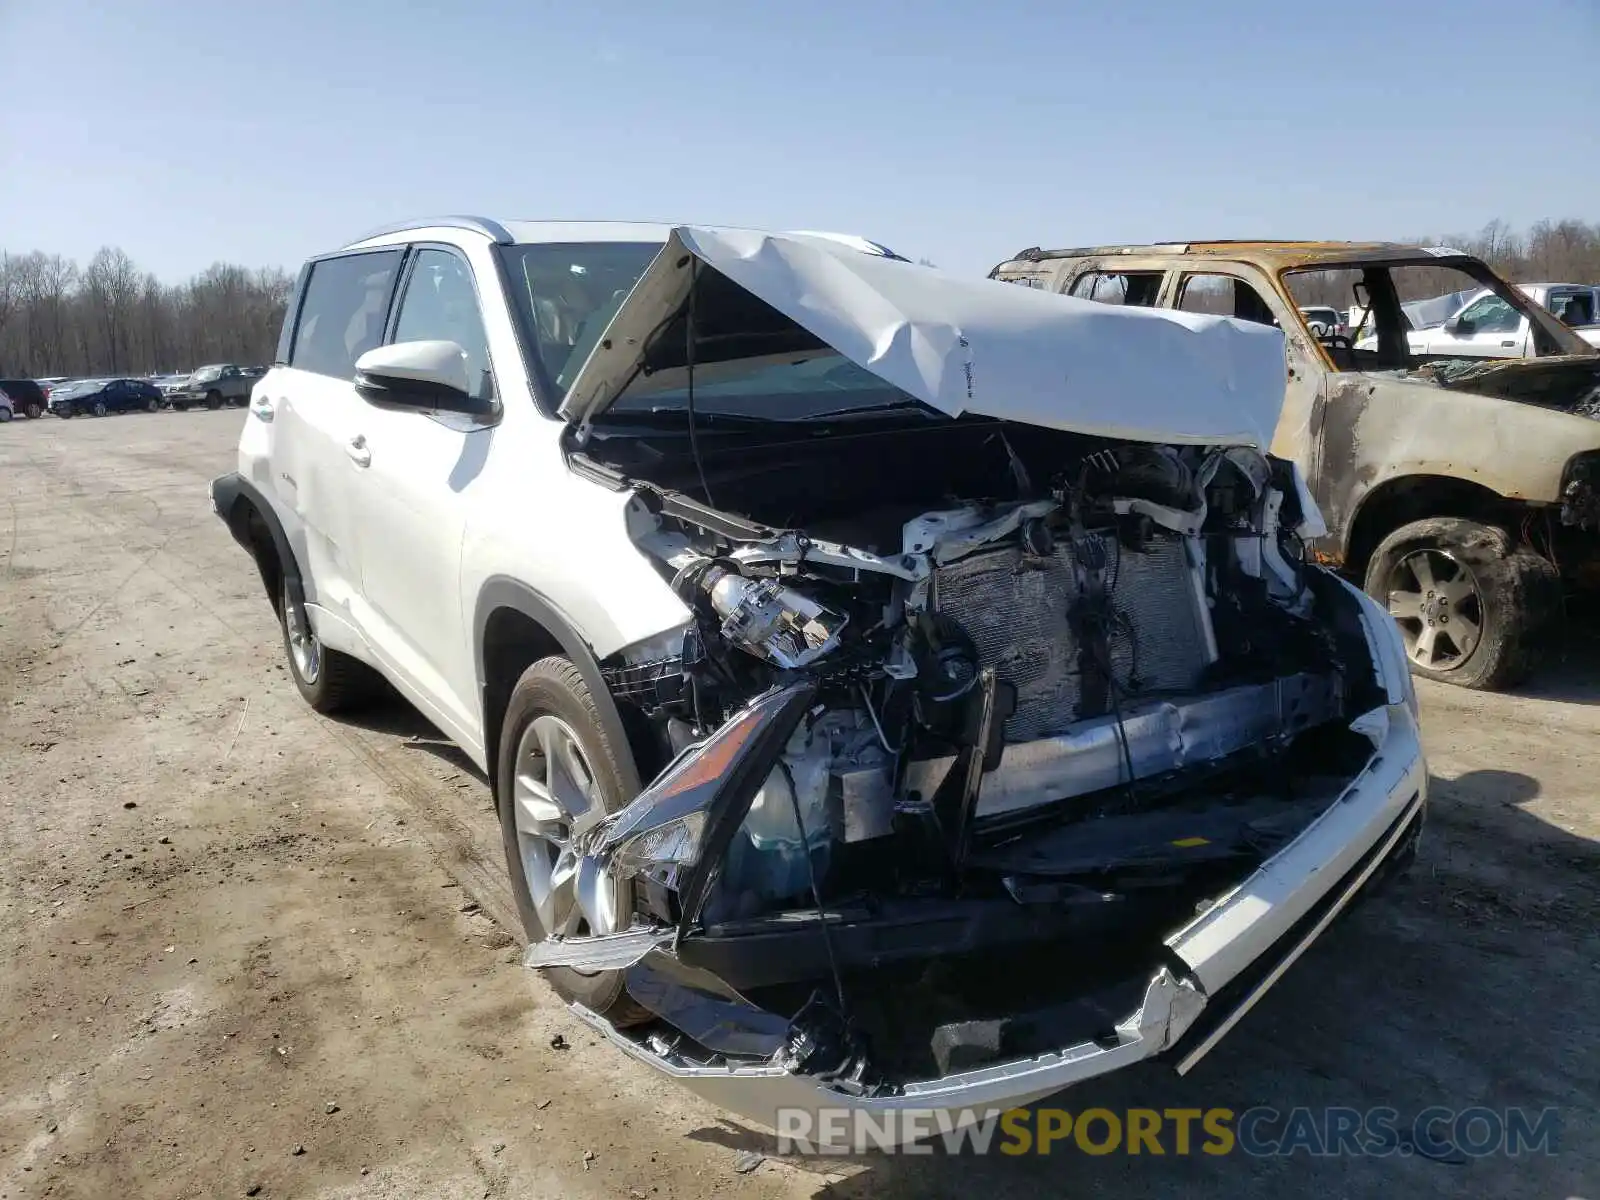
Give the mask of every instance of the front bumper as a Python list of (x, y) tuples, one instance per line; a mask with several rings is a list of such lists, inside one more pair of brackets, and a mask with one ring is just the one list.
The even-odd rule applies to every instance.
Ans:
[(830, 1111), (853, 1110), (879, 1115), (914, 1110), (932, 1113), (936, 1127), (953, 1128), (983, 1120), (987, 1115), (1034, 1102), (1069, 1086), (1159, 1055), (1175, 1057), (1179, 1072), (1191, 1070), (1365, 888), (1411, 855), (1423, 821), (1427, 779), (1415, 717), (1403, 702), (1372, 711), (1355, 724), (1376, 743), (1374, 753), (1340, 796), (1291, 842), (1196, 919), (1166, 939), (1172, 965), (1159, 968), (1148, 981), (1141, 1005), (1116, 1025), (1116, 1040), (1086, 1041), (1048, 1053), (907, 1084), (889, 1094), (859, 1095), (836, 1089), (822, 1079), (794, 1074), (776, 1065), (708, 1066), (653, 1051), (579, 1004), (574, 1013), (631, 1056), (654, 1067), (716, 1105), (776, 1129), (780, 1110)]

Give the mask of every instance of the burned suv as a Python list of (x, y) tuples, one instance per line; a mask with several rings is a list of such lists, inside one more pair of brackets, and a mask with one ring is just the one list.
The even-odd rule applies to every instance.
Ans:
[[(1301, 464), (1330, 529), (1311, 546), (1318, 561), (1345, 569), (1388, 609), (1402, 629), (1413, 670), (1430, 678), (1486, 690), (1508, 686), (1529, 675), (1551, 643), (1564, 589), (1593, 589), (1600, 564), (1600, 352), (1479, 260), (1456, 250), (1380, 243), (1197, 242), (1138, 246), (1023, 251), (991, 272), (996, 279), (1117, 305), (1225, 314), (1283, 329), (1288, 355), (1285, 403), (1271, 449)], [(1419, 349), (1409, 316), (1422, 300), (1484, 289), (1494, 295), (1511, 326), (1527, 330), (1529, 360), (1494, 360), (1506, 335), (1497, 325), (1436, 354)], [(1316, 305), (1351, 306), (1351, 328), (1330, 330), (1304, 315)]]
[(772, 1123), (779, 1108), (940, 1109), (959, 1121), (1161, 1053), (1194, 1064), (1361, 890), (1411, 854), (1427, 789), (1404, 647), (1383, 610), (1302, 552), (1324, 528), (1294, 465), (1263, 452), (1282, 406), (1282, 335), (1232, 318), (1113, 310), (913, 266), (860, 239), (637, 225), (491, 222), (458, 217), (388, 230), (312, 261), (301, 274), (275, 365), (254, 389), (235, 473), (213, 482), (214, 506), (254, 559), (277, 611), (293, 682), (323, 712), (358, 703), (379, 672), (454, 738), (491, 779), (531, 965), (618, 1047), (731, 1109)]

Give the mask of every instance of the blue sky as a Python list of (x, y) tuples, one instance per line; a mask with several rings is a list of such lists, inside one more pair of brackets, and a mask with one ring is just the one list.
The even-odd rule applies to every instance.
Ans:
[(111, 242), (165, 278), (182, 277), (218, 259), (286, 267), (383, 222), (432, 213), (660, 219), (856, 231), (953, 270), (980, 273), (1024, 245), (1224, 236), (1382, 237), (1474, 230), (1496, 216), (1521, 226), (1544, 217), (1600, 218), (1600, 0), (1336, 0), (987, 1), (968, 4), (848, 2), (451, 0), (422, 7), (399, 0), (1, 0), (0, 247), (87, 256)]

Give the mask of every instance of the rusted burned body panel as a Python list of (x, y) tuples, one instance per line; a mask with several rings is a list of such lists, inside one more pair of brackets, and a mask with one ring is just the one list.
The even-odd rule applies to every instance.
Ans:
[(1569, 465), (1574, 457), (1600, 447), (1600, 428), (1590, 418), (1413, 380), (1349, 373), (1331, 376), (1312, 420), (1320, 430), (1309, 475), (1312, 489), (1335, 536), (1340, 558), (1348, 548), (1355, 519), (1369, 496), (1393, 481), (1424, 476), (1460, 480), (1485, 488), (1506, 500), (1543, 505), (1559, 505)]
[(1330, 530), (1314, 549), (1324, 561), (1359, 567), (1373, 540), (1363, 529), (1362, 513), (1374, 500), (1428, 487), (1453, 489), (1454, 499), (1543, 508), (1554, 523), (1600, 528), (1600, 469), (1590, 482), (1583, 457), (1600, 451), (1600, 355), (1547, 312), (1513, 292), (1513, 299), (1557, 355), (1534, 359), (1431, 362), (1378, 370), (1342, 369), (1329, 346), (1311, 334), (1284, 277), (1305, 269), (1356, 270), (1371, 267), (1449, 267), (1495, 278), (1484, 264), (1464, 254), (1389, 243), (1285, 242), (1209, 242), (1022, 252), (993, 271), (992, 277), (1068, 294), (1090, 277), (1107, 271), (1140, 276), (1155, 307), (1178, 307), (1186, 278), (1196, 275), (1231, 277), (1253, 288), (1286, 336), (1286, 397), (1271, 450), (1301, 463)]

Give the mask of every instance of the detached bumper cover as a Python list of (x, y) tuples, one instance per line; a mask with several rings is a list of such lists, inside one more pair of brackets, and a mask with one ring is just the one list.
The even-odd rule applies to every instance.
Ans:
[(573, 1012), (625, 1052), (652, 1066), (713, 1103), (774, 1128), (779, 1110), (943, 1110), (953, 1127), (983, 1119), (986, 1114), (1031, 1103), (1080, 1082), (1168, 1052), (1180, 1055), (1179, 1071), (1191, 1069), (1375, 878), (1413, 851), (1426, 804), (1426, 774), (1415, 719), (1406, 704), (1395, 704), (1368, 714), (1357, 724), (1374, 738), (1376, 750), (1342, 794), (1297, 837), (1197, 919), (1166, 939), (1175, 963), (1157, 970), (1147, 984), (1141, 1005), (1116, 1026), (1116, 1042), (1084, 1042), (1047, 1053), (905, 1085), (891, 1094), (863, 1096), (836, 1090), (821, 1079), (791, 1073), (776, 1065), (708, 1066), (649, 1050), (579, 1004)]

